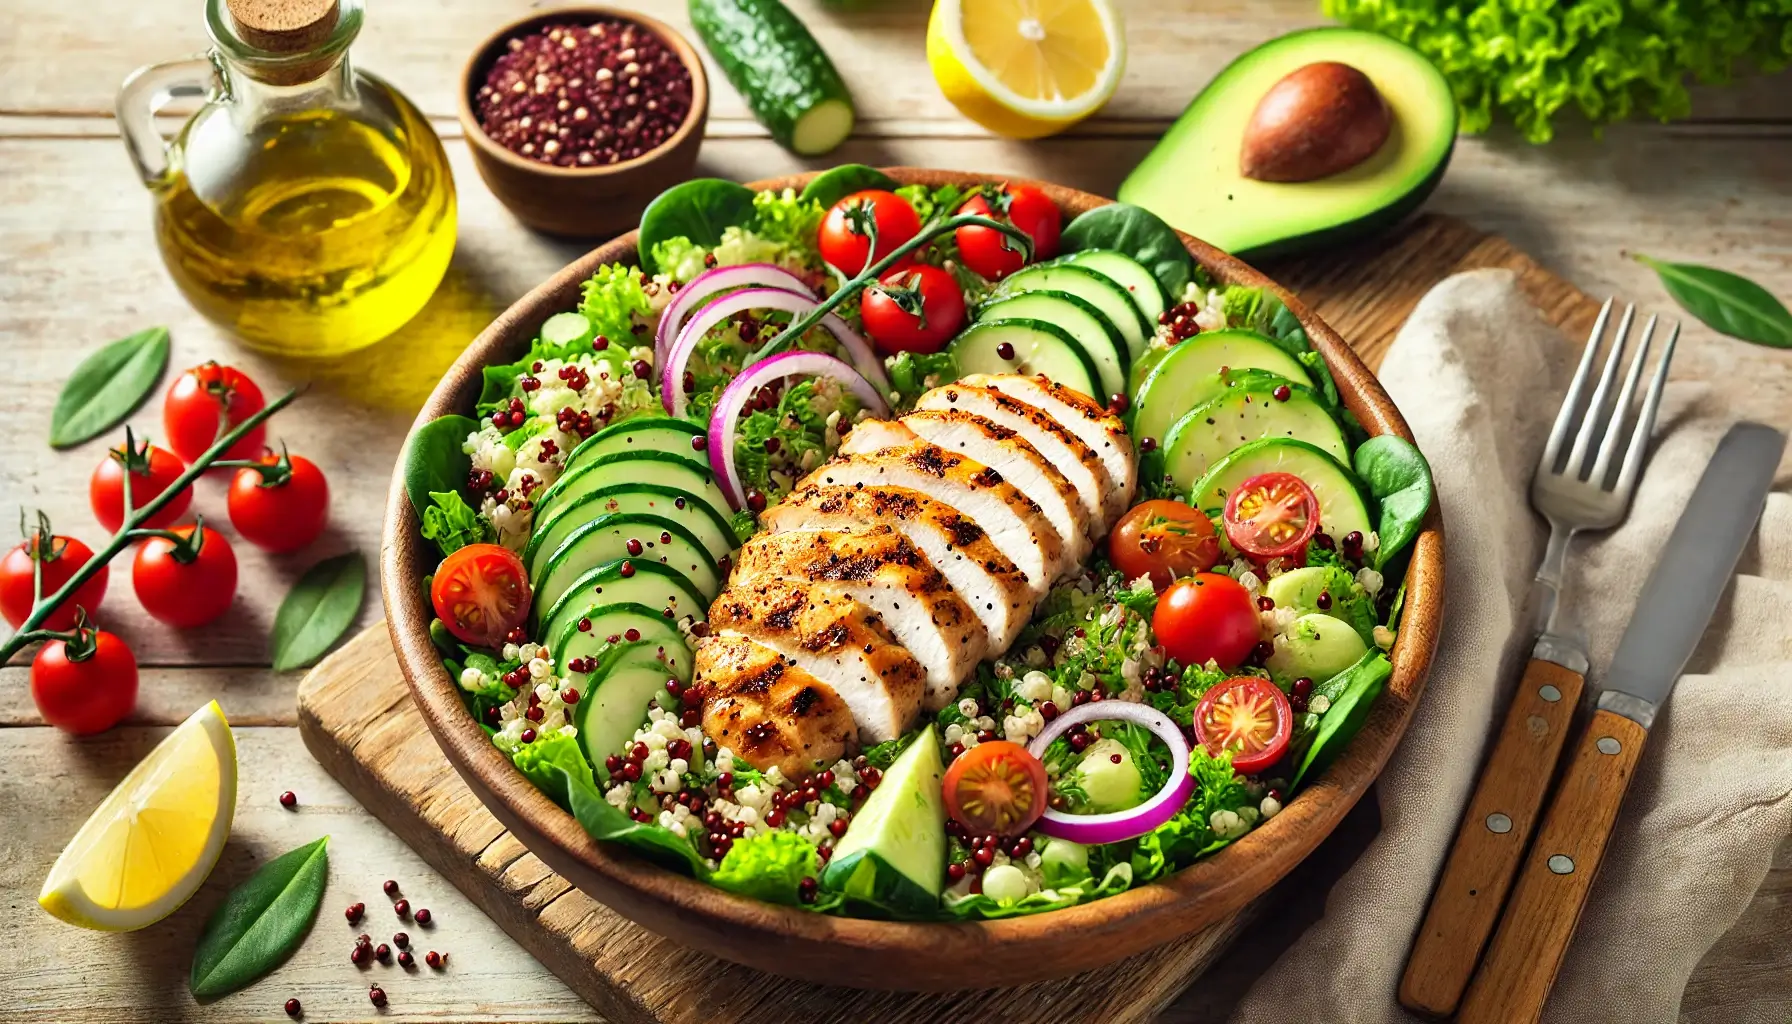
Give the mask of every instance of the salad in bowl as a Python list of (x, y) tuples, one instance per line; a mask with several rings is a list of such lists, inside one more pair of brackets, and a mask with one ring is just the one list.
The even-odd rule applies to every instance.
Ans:
[(849, 164), (790, 187), (763, 190), (707, 179), (674, 186), (645, 211), (632, 259), (596, 264), (564, 306), (521, 325), (528, 349), (481, 367), (477, 403), (419, 425), (406, 449), (402, 481), (430, 561), (426, 613), (436, 655), (490, 746), (591, 836), (720, 890), (818, 915), (916, 922), (1015, 919), (1090, 903), (1164, 880), (1238, 842), (1293, 807), (1351, 744), (1392, 675), (1409, 562), (1433, 497), (1423, 455), (1386, 426), (1369, 437), (1299, 319), (1269, 287), (1222, 283), (1162, 221), (1119, 203), (1070, 215), (1034, 184), (951, 180), (905, 184), (876, 169)]

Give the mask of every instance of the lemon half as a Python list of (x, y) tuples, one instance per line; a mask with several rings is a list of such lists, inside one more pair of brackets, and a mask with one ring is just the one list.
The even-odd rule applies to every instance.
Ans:
[(195, 713), (155, 747), (109, 794), (56, 859), (37, 900), (54, 917), (81, 927), (111, 932), (141, 929), (171, 914), (196, 891), (215, 866), (232, 826), (237, 786), (236, 754), (232, 732), (216, 700)]
[(1121, 17), (1107, 0), (936, 0), (928, 26), (927, 55), (936, 81), (947, 99), (965, 116), (996, 133), (1013, 138), (1036, 138), (1059, 132), (1098, 110), (1114, 92), (1124, 67), (1125, 49)]

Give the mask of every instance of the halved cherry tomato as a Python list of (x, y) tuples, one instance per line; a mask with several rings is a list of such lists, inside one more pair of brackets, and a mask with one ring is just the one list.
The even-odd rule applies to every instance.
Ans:
[(490, 648), (502, 646), (511, 631), (523, 623), (530, 608), (531, 592), (524, 564), (516, 554), (499, 545), (484, 543), (468, 545), (450, 554), (437, 569), (431, 588), (431, 600), (437, 615), (453, 635), (469, 644)]
[(1018, 744), (1000, 739), (980, 743), (955, 759), (945, 773), (943, 787), (948, 814), (973, 834), (1018, 835), (1027, 831), (1047, 807), (1048, 781), (1042, 762)]
[[(1032, 262), (1044, 261), (1056, 254), (1061, 228), (1061, 214), (1055, 202), (1038, 188), (1026, 185), (1005, 185), (987, 195), (979, 192), (959, 207), (959, 214), (975, 214), (1010, 223), (1026, 233), (1033, 242)], [(988, 280), (999, 280), (1019, 270), (1027, 261), (1012, 239), (993, 228), (969, 225), (956, 229), (955, 238), (964, 266)]]
[(1230, 750), (1234, 770), (1240, 774), (1256, 774), (1274, 765), (1286, 751), (1293, 730), (1293, 712), (1288, 698), (1274, 683), (1261, 677), (1241, 676), (1226, 680), (1209, 689), (1197, 704), (1192, 718), (1196, 739), (1214, 756)]
[[(880, 190), (866, 190), (846, 196), (829, 209), (820, 228), (818, 247), (824, 260), (847, 276), (855, 276), (916, 235), (920, 229), (919, 216), (908, 202), (891, 192)], [(875, 225), (876, 244), (874, 252), (870, 239)]]
[(1153, 630), (1157, 640), (1173, 658), (1185, 665), (1201, 665), (1212, 659), (1223, 669), (1232, 669), (1248, 658), (1261, 638), (1257, 607), (1246, 588), (1224, 574), (1203, 572), (1176, 582), (1161, 594), (1153, 618)]
[[(247, 375), (236, 369), (208, 361), (185, 372), (170, 387), (164, 402), (164, 433), (173, 452), (189, 464), (195, 461), (224, 433), (265, 407), (265, 399), (260, 389)], [(258, 457), (264, 448), (266, 431), (263, 423), (252, 429), (227, 450), (225, 459), (250, 459)]]
[(1273, 472), (1251, 477), (1240, 484), (1229, 497), (1223, 513), (1227, 538), (1241, 551), (1260, 559), (1287, 557), (1301, 552), (1321, 525), (1317, 499), (1308, 485), (1291, 473)]
[(933, 353), (939, 351), (962, 327), (967, 316), (964, 295), (958, 283), (948, 271), (929, 265), (915, 265), (887, 271), (877, 283), (864, 291), (861, 312), (865, 328), (881, 355), (892, 356), (900, 352)]
[(1161, 591), (1178, 578), (1209, 570), (1220, 557), (1220, 544), (1212, 523), (1206, 514), (1182, 502), (1156, 498), (1137, 505), (1121, 518), (1108, 538), (1109, 558), (1129, 581), (1148, 574), (1155, 588)]
[[(140, 508), (164, 492), (187, 468), (177, 456), (146, 441), (139, 447), (127, 440), (127, 445), (108, 452), (108, 456), (95, 470), (90, 480), (90, 503), (96, 518), (107, 531), (116, 532), (125, 521), (124, 482), (127, 473), (130, 478), (132, 510)], [(140, 525), (156, 530), (171, 525), (183, 518), (191, 503), (192, 494), (190, 485), (174, 496), (156, 513)]]

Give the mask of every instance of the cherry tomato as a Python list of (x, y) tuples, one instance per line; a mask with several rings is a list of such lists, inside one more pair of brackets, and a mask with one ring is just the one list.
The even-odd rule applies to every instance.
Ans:
[[(51, 596), (94, 556), (92, 550), (78, 539), (51, 534), (46, 520), (40, 519), (40, 528), (0, 559), (0, 613), (15, 628), (24, 623), (32, 610), (34, 562), (42, 563), (42, 596)], [(109, 567), (101, 567), (93, 576), (45, 618), (40, 628), (63, 631), (73, 628), (77, 618), (77, 607), (91, 614), (97, 610), (107, 590)]]
[(1155, 588), (1161, 591), (1177, 578), (1208, 571), (1220, 558), (1220, 544), (1210, 519), (1199, 510), (1179, 501), (1156, 499), (1138, 504), (1119, 520), (1108, 538), (1109, 558), (1129, 581), (1148, 574)]
[(259, 461), (271, 471), (248, 468), (239, 468), (229, 488), (227, 507), (232, 524), (245, 539), (269, 551), (289, 552), (310, 544), (323, 531), (328, 515), (329, 489), (325, 477), (314, 463), (302, 457), (266, 454)]
[[(130, 478), (132, 510), (140, 508), (168, 489), (185, 470), (185, 465), (172, 453), (145, 442), (140, 449), (132, 448), (128, 441), (125, 447), (111, 450), (106, 458), (95, 470), (90, 481), (90, 504), (97, 520), (108, 532), (116, 532), (125, 520), (124, 481), (127, 474)], [(190, 485), (180, 491), (142, 525), (149, 528), (162, 528), (179, 521), (189, 508), (192, 496)]]
[(30, 684), (33, 699), (45, 722), (74, 734), (92, 734), (111, 728), (133, 710), (138, 692), (138, 665), (127, 644), (109, 632), (88, 629), (81, 632), (81, 638), (72, 644), (61, 640), (50, 640), (37, 654), (31, 667)]
[(133, 585), (139, 601), (151, 616), (176, 628), (192, 628), (208, 624), (224, 614), (233, 600), (237, 584), (237, 562), (230, 544), (221, 534), (207, 526), (201, 526), (196, 552), (190, 551), (195, 526), (182, 526), (169, 531), (183, 539), (179, 544), (166, 537), (152, 537), (140, 544), (133, 563)]
[[(192, 464), (225, 432), (265, 407), (265, 400), (258, 386), (239, 370), (208, 361), (183, 373), (168, 390), (164, 406), (164, 430), (170, 447), (185, 463)], [(230, 459), (250, 459), (259, 457), (265, 448), (265, 425), (258, 425), (229, 448), (223, 457)]]
[(863, 323), (880, 353), (891, 356), (901, 352), (933, 353), (942, 349), (966, 322), (966, 306), (962, 290), (949, 272), (930, 265), (914, 265), (885, 272), (878, 282), (865, 291), (861, 308)]
[[(819, 233), (819, 249), (824, 260), (847, 276), (855, 276), (916, 235), (920, 229), (919, 217), (907, 202), (892, 192), (866, 189), (839, 200), (826, 214)], [(872, 251), (870, 235), (875, 224), (876, 248)]]
[(1321, 525), (1318, 503), (1313, 491), (1297, 476), (1282, 471), (1252, 476), (1234, 489), (1225, 506), (1223, 520), (1228, 539), (1241, 551), (1259, 559), (1286, 557), (1300, 553)]
[(1202, 696), (1193, 713), (1193, 726), (1197, 740), (1214, 756), (1226, 751), (1232, 752), (1232, 766), (1238, 774), (1252, 775), (1273, 766), (1286, 751), (1293, 729), (1293, 712), (1287, 696), (1268, 679), (1242, 675), (1217, 684)]
[(1017, 835), (1026, 832), (1045, 810), (1049, 793), (1044, 765), (1024, 747), (1002, 739), (979, 743), (955, 759), (947, 770), (943, 782), (944, 797), (949, 815), (974, 834)]
[(1185, 665), (1203, 665), (1211, 659), (1223, 669), (1231, 669), (1244, 662), (1260, 640), (1259, 614), (1250, 593), (1238, 582), (1222, 574), (1204, 572), (1175, 582), (1161, 594), (1152, 620), (1157, 640), (1173, 658)]
[(529, 612), (531, 593), (525, 568), (518, 555), (496, 544), (470, 544), (451, 553), (437, 569), (431, 588), (431, 600), (437, 615), (454, 636), (476, 646), (495, 648), (503, 644), (508, 633), (523, 622)]
[[(1042, 261), (1056, 254), (1061, 228), (1061, 214), (1055, 202), (1041, 190), (1029, 185), (1004, 185), (990, 197), (980, 193), (965, 202), (957, 211), (962, 214), (976, 214), (1009, 223), (1025, 232), (1033, 241), (1032, 262)], [(956, 229), (955, 238), (964, 266), (988, 280), (998, 280), (1018, 271), (1027, 261), (1012, 238), (992, 228), (969, 225)]]

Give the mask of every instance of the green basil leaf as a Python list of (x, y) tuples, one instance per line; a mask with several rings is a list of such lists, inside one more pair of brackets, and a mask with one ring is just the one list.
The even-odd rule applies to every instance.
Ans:
[(352, 551), (318, 563), (306, 572), (284, 599), (277, 613), (272, 636), (272, 667), (278, 671), (307, 666), (326, 654), (353, 622), (362, 602), (365, 588), (365, 565), (361, 555)]
[(861, 164), (843, 164), (821, 173), (809, 182), (799, 194), (799, 199), (816, 201), (825, 211), (847, 195), (866, 190), (895, 191), (899, 184), (877, 168)]
[(446, 415), (433, 420), (414, 431), (407, 443), (401, 461), (406, 493), (420, 520), (433, 503), (429, 495), (433, 492), (461, 491), (465, 485), (471, 468), (471, 459), (462, 449), (467, 437), (479, 429), (477, 421), (463, 415)]
[(1177, 302), (1190, 281), (1194, 268), (1193, 261), (1175, 230), (1150, 211), (1124, 203), (1112, 203), (1086, 211), (1064, 227), (1060, 240), (1060, 249), (1070, 252), (1092, 249), (1113, 249), (1131, 257), (1146, 267), (1157, 278), (1171, 303)]
[(654, 266), (653, 249), (660, 243), (672, 238), (683, 237), (702, 247), (711, 248), (720, 242), (724, 229), (730, 226), (744, 226), (752, 223), (754, 191), (742, 185), (721, 179), (703, 178), (683, 182), (664, 191), (650, 203), (642, 213), (637, 244), (638, 262), (649, 275), (660, 269)]
[(1370, 491), (1378, 509), (1377, 536), (1379, 545), (1374, 555), (1376, 569), (1383, 567), (1415, 538), (1432, 503), (1434, 492), (1432, 475), (1426, 460), (1416, 447), (1397, 435), (1385, 434), (1370, 438), (1358, 447), (1353, 456), (1352, 467)]
[(1309, 773), (1321, 771), (1333, 761), (1360, 729), (1392, 671), (1391, 663), (1380, 650), (1370, 650), (1357, 663), (1322, 684), (1330, 691), (1338, 694), (1320, 720), (1314, 739), (1301, 761), (1290, 788), (1297, 787)]
[(328, 872), (327, 846), (328, 835), (274, 859), (231, 892), (210, 918), (198, 942), (189, 981), (191, 992), (201, 998), (220, 996), (249, 984), (277, 966), (296, 948), (313, 921), (322, 900)]
[(1720, 269), (1692, 264), (1663, 262), (1642, 254), (1635, 254), (1637, 260), (1655, 270), (1667, 291), (1682, 308), (1716, 331), (1748, 342), (1780, 348), (1792, 348), (1792, 312), (1763, 287), (1748, 279)]
[(92, 353), (78, 365), (58, 397), (52, 416), (49, 444), (55, 448), (65, 448), (87, 441), (112, 427), (136, 410), (154, 389), (169, 362), (170, 342), (168, 328), (159, 326), (143, 330), (113, 342)]

